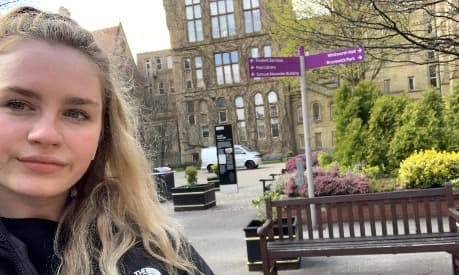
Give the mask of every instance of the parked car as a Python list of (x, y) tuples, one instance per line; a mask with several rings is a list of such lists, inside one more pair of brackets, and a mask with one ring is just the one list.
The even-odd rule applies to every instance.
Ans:
[[(258, 167), (262, 162), (261, 153), (254, 151), (243, 145), (234, 145), (234, 152), (236, 164), (236, 168), (241, 168), (245, 167), (248, 169), (254, 169)], [(201, 149), (201, 170), (206, 170), (211, 173), (211, 164), (218, 164), (217, 157), (217, 150), (215, 146), (210, 147), (204, 148)]]

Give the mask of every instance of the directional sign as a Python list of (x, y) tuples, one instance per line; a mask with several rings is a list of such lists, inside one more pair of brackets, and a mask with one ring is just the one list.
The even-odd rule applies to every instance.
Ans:
[[(248, 58), (249, 72), (249, 77), (253, 78), (260, 77), (287, 77), (300, 76), (300, 62), (298, 57), (273, 57), (269, 58)], [(342, 64), (361, 61), (365, 59), (365, 52), (363, 47), (357, 47), (353, 48), (348, 48), (326, 53), (321, 53), (309, 56), (305, 56), (305, 69), (311, 69), (326, 66)]]
[(296, 76), (300, 76), (300, 63), (298, 57), (274, 57), (272, 58), (248, 58), (249, 71), (249, 75), (251, 78), (258, 77), (281, 77)]
[(326, 53), (322, 53), (314, 55), (307, 56), (305, 57), (306, 69), (316, 68), (325, 66), (342, 64), (347, 63), (361, 61), (365, 59), (365, 53), (364, 48), (360, 47), (354, 48), (348, 48)]

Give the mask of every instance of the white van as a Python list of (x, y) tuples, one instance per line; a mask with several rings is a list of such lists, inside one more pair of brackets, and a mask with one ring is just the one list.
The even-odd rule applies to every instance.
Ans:
[[(248, 169), (254, 169), (258, 167), (262, 163), (261, 154), (258, 152), (252, 150), (243, 145), (234, 145), (234, 152), (236, 164), (236, 168), (241, 168), (245, 167)], [(218, 164), (217, 157), (217, 151), (215, 145), (210, 147), (201, 149), (201, 170), (206, 170), (210, 172), (212, 164)]]

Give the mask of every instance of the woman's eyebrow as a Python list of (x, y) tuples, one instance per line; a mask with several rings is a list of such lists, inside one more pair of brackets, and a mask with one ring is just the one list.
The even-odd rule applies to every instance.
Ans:
[[(38, 93), (28, 89), (17, 86), (8, 86), (4, 89), (8, 92), (14, 93), (23, 96), (35, 99), (37, 100), (41, 100), (42, 96)], [(74, 105), (92, 105), (98, 106), (102, 105), (98, 102), (92, 99), (79, 97), (68, 97), (64, 99), (65, 104)]]
[(31, 90), (27, 89), (17, 86), (8, 86), (4, 89), (8, 92), (11, 92), (23, 96), (36, 99), (39, 100), (42, 98), (41, 95)]

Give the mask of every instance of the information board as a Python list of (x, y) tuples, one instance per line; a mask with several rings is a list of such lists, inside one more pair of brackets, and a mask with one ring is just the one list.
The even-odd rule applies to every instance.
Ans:
[(231, 125), (216, 125), (215, 128), (215, 134), (217, 153), (218, 164), (220, 183), (220, 192), (237, 192), (238, 190), (237, 186), (236, 165), (234, 153), (234, 149), (232, 127)]

